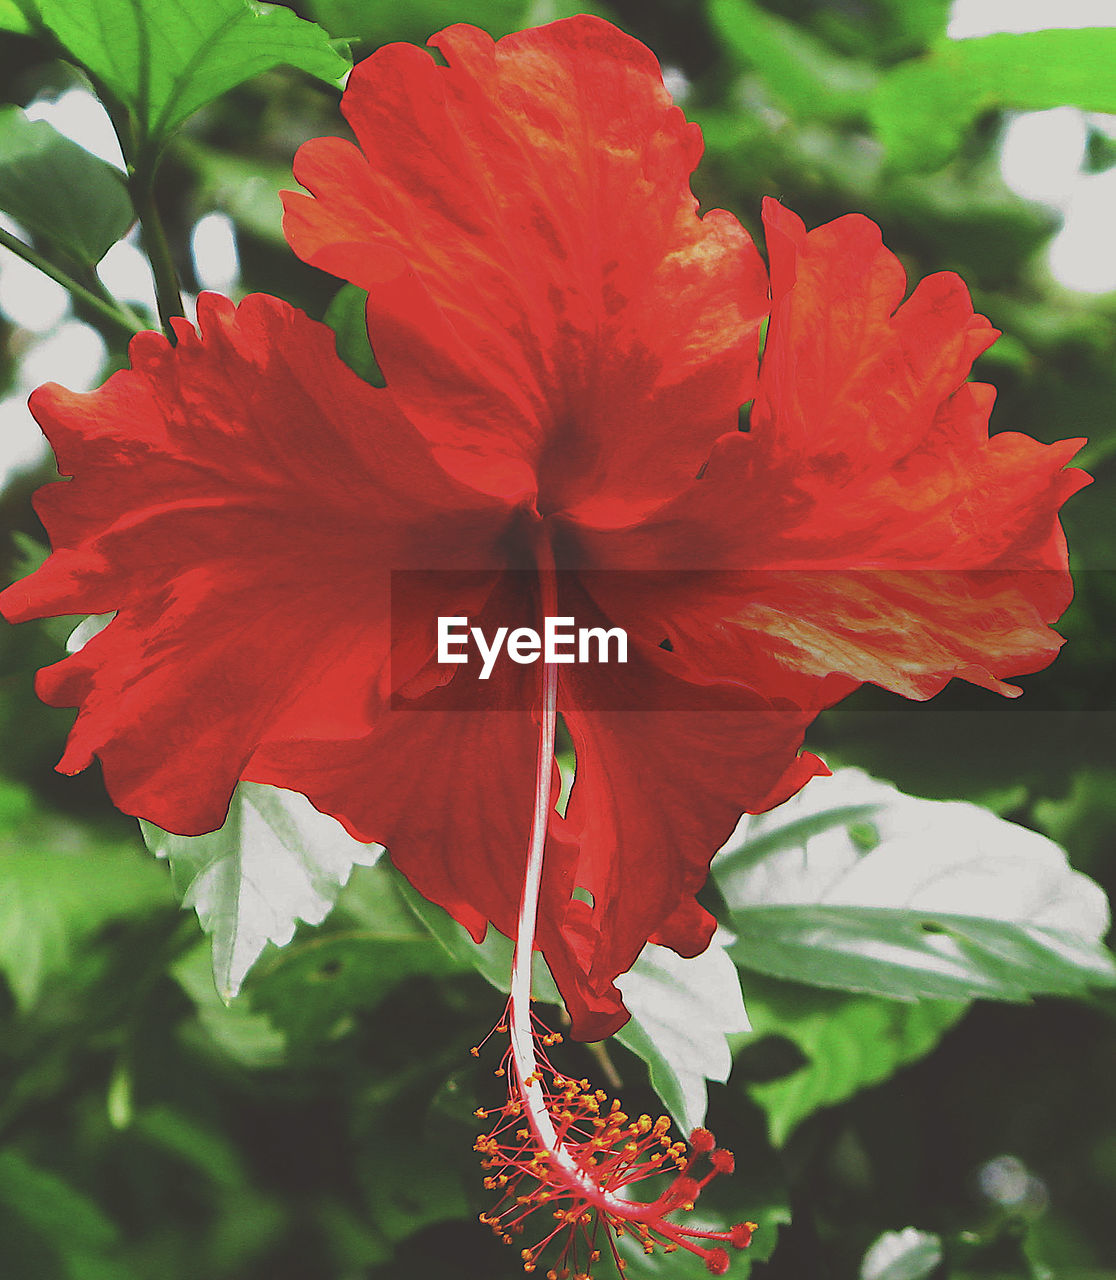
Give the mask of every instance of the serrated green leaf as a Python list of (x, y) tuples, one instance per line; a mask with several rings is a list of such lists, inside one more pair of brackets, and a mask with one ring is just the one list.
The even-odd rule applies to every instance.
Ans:
[(171, 903), (165, 877), (133, 849), (104, 845), (75, 824), (41, 814), (24, 790), (6, 782), (0, 785), (0, 966), (21, 1011), (34, 1005), (47, 978), (64, 971), (83, 942), (109, 921)]
[(264, 1009), (295, 1038), (307, 1041), (324, 1038), (337, 1020), (357, 1009), (372, 1010), (400, 981), (417, 974), (440, 976), (460, 972), (459, 967), (428, 935), (388, 941), (339, 934), (316, 937), (285, 949), (253, 988), (253, 1005)]
[(334, 818), (321, 814), (300, 794), (252, 783), (241, 783), (235, 791), (226, 823), (216, 832), (194, 837), (175, 836), (141, 820), (144, 838), (153, 853), (170, 861), (174, 883), (184, 907), (194, 907), (204, 930), (213, 935), (213, 971), (218, 991), (226, 1000), (237, 994), (247, 972), (269, 942), (282, 947), (292, 940), (297, 920), (318, 925), (328, 914), (354, 865), (373, 865), (382, 851), (380, 846), (357, 843)]
[(704, 1122), (707, 1103), (707, 1080), (727, 1081), (732, 1068), (732, 1056), (726, 1035), (750, 1030), (737, 972), (725, 948), (731, 938), (721, 930), (703, 954), (685, 959), (666, 948), (648, 943), (630, 971), (616, 980), (633, 1019), (616, 1034), (616, 1039), (647, 1062), (652, 1086), (685, 1135)]
[(243, 0), (95, 0), (77, 5), (71, 0), (31, 0), (41, 20), (73, 58), (133, 111), (143, 151), (153, 154), (193, 112), (248, 79), (281, 65), (292, 66), (330, 84), (337, 84), (351, 67), (320, 27), (299, 18), (286, 7)]
[[(685, 1134), (702, 1123), (707, 1103), (706, 1080), (726, 1081), (731, 1069), (731, 1052), (725, 1036), (749, 1028), (738, 977), (725, 949), (729, 936), (721, 934), (701, 956), (685, 960), (665, 948), (648, 943), (630, 971), (617, 981), (633, 1018), (615, 1038), (648, 1064), (650, 1082), (665, 1106)], [(426, 901), (396, 872), (396, 885), (405, 902), (459, 964), (477, 969), (498, 991), (509, 992), (513, 944), (491, 927), (483, 943), (475, 944), (465, 929), (439, 908)], [(544, 1003), (561, 1004), (561, 997), (541, 955), (533, 956), (533, 996)]]
[(905, 1003), (868, 996), (854, 996), (786, 983), (752, 974), (746, 977), (748, 1001), (756, 1037), (775, 1035), (792, 1041), (808, 1060), (804, 1065), (781, 1079), (748, 1085), (748, 1094), (765, 1110), (771, 1142), (780, 1147), (797, 1125), (817, 1109), (844, 1101), (863, 1089), (888, 1079), (900, 1067), (925, 1055), (935, 1046), (944, 1032), (958, 1021), (969, 1006), (960, 1002), (928, 1001)]
[(292, 1045), (310, 1049), (350, 1024), (354, 1012), (370, 1013), (400, 983), (412, 976), (444, 977), (460, 972), (460, 967), (428, 933), (417, 929), (410, 937), (387, 940), (342, 932), (311, 937), (285, 948), (251, 984), (252, 1007), (262, 1010), (289, 1036)]
[(860, 1280), (926, 1280), (941, 1263), (943, 1252), (940, 1237), (910, 1227), (898, 1232), (888, 1232), (878, 1237), (866, 1253), (861, 1266)]
[[(121, 173), (60, 133), (45, 121), (30, 121), (19, 107), (0, 108), (0, 207), (29, 231), (45, 237), (83, 264), (96, 265), (112, 245), (122, 238), (135, 218)], [(80, 192), (81, 200), (75, 200), (74, 192)]]
[(943, 41), (925, 58), (902, 63), (885, 74), (870, 105), (870, 115), (891, 166), (900, 170), (928, 170), (942, 166), (955, 154), (969, 128), (981, 113), (998, 108), (1038, 110), (1069, 104), (1097, 112), (1116, 112), (1116, 80), (1111, 73), (1116, 54), (1116, 28), (1088, 28), (1072, 30), (1047, 30), (1018, 34), (999, 34), (957, 41)]
[[(746, 840), (770, 840), (775, 832), (809, 820), (809, 835), (749, 866), (744, 848), (737, 859), (714, 863), (714, 874), (729, 907), (738, 937), (731, 953), (739, 966), (812, 985), (910, 1000), (919, 998), (1024, 1000), (1035, 994), (1083, 995), (1092, 987), (1116, 984), (1116, 963), (1100, 941), (1109, 926), (1108, 904), (1100, 887), (1070, 867), (1063, 850), (1043, 836), (1003, 820), (971, 803), (916, 800), (855, 770), (841, 770), (831, 778), (815, 779), (797, 798), (748, 824)], [(813, 828), (814, 817), (871, 804), (880, 844), (866, 853), (849, 834), (844, 811), (826, 831)]]

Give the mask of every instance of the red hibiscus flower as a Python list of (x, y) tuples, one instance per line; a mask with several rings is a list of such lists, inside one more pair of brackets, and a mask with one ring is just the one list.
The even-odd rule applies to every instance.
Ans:
[[(387, 386), (368, 386), (338, 360), (330, 331), (272, 297), (199, 300), (199, 332), (182, 320), (175, 348), (153, 333), (134, 339), (129, 368), (87, 396), (43, 387), (31, 402), (68, 479), (37, 495), (54, 553), (38, 572), (0, 595), (8, 618), (115, 612), (114, 620), (81, 651), (39, 674), (41, 697), (80, 709), (60, 769), (76, 773), (97, 756), (118, 806), (185, 835), (218, 827), (241, 778), (297, 790), (363, 840), (383, 842), (404, 875), (480, 939), (489, 923), (518, 942), (511, 1011), (512, 1117), (527, 1116), (526, 1139), (509, 1143), (500, 1124), (481, 1146), (505, 1195), (531, 1176), (564, 1200), (572, 1238), (592, 1214), (702, 1255), (716, 1274), (749, 1232), (711, 1234), (672, 1228), (663, 1216), (697, 1195), (696, 1155), (723, 1171), (732, 1161), (703, 1134), (687, 1159), (651, 1123), (593, 1120), (599, 1103), (536, 1057), (527, 998), (531, 947), (543, 950), (581, 1039), (607, 1036), (628, 1017), (614, 983), (650, 939), (692, 956), (707, 947), (714, 923), (693, 897), (740, 814), (777, 805), (825, 767), (798, 750), (814, 715), (866, 680), (923, 699), (956, 676), (1008, 693), (1002, 678), (1045, 666), (1061, 642), (1049, 627), (1071, 595), (1057, 508), (1085, 479), (1063, 467), (1080, 442), (1048, 446), (1008, 432), (988, 438), (989, 388), (965, 382), (973, 359), (997, 336), (953, 274), (927, 278), (904, 303), (905, 275), (872, 223), (854, 215), (811, 232), (774, 201), (764, 207), (771, 281), (746, 231), (723, 210), (699, 216), (688, 183), (701, 151), (700, 133), (670, 101), (651, 53), (603, 21), (583, 16), (500, 40), (459, 25), (432, 39), (448, 65), (411, 46), (386, 46), (354, 70), (342, 105), (358, 144), (324, 138), (301, 148), (294, 172), (312, 195), (288, 195), (286, 235), (304, 259), (368, 290), (368, 331)], [(560, 614), (629, 632), (627, 666), (501, 664), (478, 697), (477, 670), (439, 665), (428, 632), (432, 612), (512, 627)], [(623, 1198), (636, 1166), (604, 1158), (619, 1143), (638, 1147), (649, 1171), (676, 1166), (673, 1188), (647, 1207)], [(574, 741), (578, 770), (567, 812), (555, 812), (554, 732), (561, 714)], [(522, 1211), (512, 1207), (490, 1219), (509, 1237)]]

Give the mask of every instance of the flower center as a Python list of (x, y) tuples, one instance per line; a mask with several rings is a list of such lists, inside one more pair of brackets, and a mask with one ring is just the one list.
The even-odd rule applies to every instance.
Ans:
[[(647, 1252), (686, 1249), (702, 1257), (712, 1275), (724, 1275), (731, 1261), (724, 1245), (746, 1248), (756, 1224), (741, 1223), (724, 1232), (682, 1227), (666, 1217), (676, 1210), (690, 1210), (701, 1190), (718, 1174), (732, 1172), (733, 1154), (717, 1147), (708, 1129), (693, 1131), (689, 1145), (669, 1138), (669, 1118), (631, 1117), (587, 1081), (564, 1076), (553, 1068), (544, 1051), (562, 1039), (534, 1018), (531, 1008), (531, 968), (550, 806), (557, 710), (558, 667), (544, 663), (541, 670), (541, 707), (533, 815), (506, 1015), (496, 1030), (510, 1037), (498, 1074), (507, 1077), (508, 1097), (502, 1107), (475, 1112), (479, 1118), (497, 1117), (493, 1128), (474, 1144), (487, 1171), (485, 1187), (503, 1193), (493, 1210), (480, 1218), (510, 1245), (524, 1231), (526, 1219), (545, 1208), (555, 1224), (537, 1244), (520, 1250), (525, 1272), (535, 1272), (543, 1251), (553, 1242), (562, 1246), (547, 1280), (585, 1280), (606, 1246), (621, 1274), (626, 1265), (616, 1249), (616, 1240), (627, 1233)], [(547, 545), (540, 538), (540, 599), (543, 614), (556, 608), (555, 572)], [(666, 1190), (648, 1202), (629, 1199), (625, 1190), (633, 1184), (669, 1172), (674, 1175)], [(694, 1169), (705, 1156), (709, 1169), (699, 1180)]]

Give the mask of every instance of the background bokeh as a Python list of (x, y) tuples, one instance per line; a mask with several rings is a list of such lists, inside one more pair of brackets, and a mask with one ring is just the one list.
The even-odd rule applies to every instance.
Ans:
[[(0, 633), (0, 1274), (22, 1280), (379, 1280), (405, 1276), (514, 1277), (518, 1260), (475, 1222), (486, 1201), (471, 1150), (473, 1111), (500, 1086), (467, 1052), (499, 1012), (499, 998), (478, 975), (440, 953), (371, 871), (358, 873), (331, 922), (267, 958), (231, 1009), (216, 998), (197, 921), (177, 909), (165, 872), (106, 798), (95, 769), (73, 780), (52, 773), (71, 717), (35, 701), (31, 672), (59, 656), (73, 619)], [(973, 799), (1055, 838), (1111, 894), (1116, 887), (1116, 575), (1116, 114), (1112, 56), (1083, 57), (1080, 43), (1033, 55), (1005, 36), (999, 55), (967, 62), (962, 37), (1047, 23), (1098, 21), (1098, 7), (907, 0), (621, 0), (592, 7), (653, 47), (676, 98), (704, 129), (707, 153), (694, 186), (704, 206), (731, 208), (758, 238), (760, 198), (776, 195), (813, 225), (854, 210), (875, 218), (913, 280), (938, 269), (958, 270), (1003, 337), (975, 370), (999, 389), (992, 429), (1090, 439), (1079, 460), (1096, 479), (1064, 512), (1078, 593), (1060, 628), (1069, 643), (1051, 670), (1021, 680), (1026, 695), (1012, 704), (965, 685), (917, 707), (869, 687), (821, 720), (810, 744), (832, 763), (857, 765), (917, 796)], [(778, 1146), (764, 1123), (763, 1088), (802, 1067), (804, 1041), (764, 1019), (764, 1034), (742, 1039), (731, 1082), (711, 1089), (711, 1122), (742, 1170), (712, 1203), (734, 1218), (765, 1211), (768, 1260), (750, 1268), (765, 1280), (933, 1277), (1116, 1278), (1116, 1004), (1112, 996), (947, 1010), (932, 1034), (900, 1017), (873, 1033), (878, 1004), (752, 976), (744, 995), (824, 1031), (813, 1067), (818, 1103)], [(202, 109), (172, 143), (160, 172), (158, 197), (187, 290), (272, 291), (322, 316), (337, 283), (297, 261), (282, 241), (277, 190), (290, 185), (291, 155), (305, 138), (342, 131), (335, 92), (293, 72), (272, 71)], [(125, 361), (119, 335), (33, 269), (0, 250), (0, 553), (15, 578), (43, 553), (29, 494), (53, 472), (24, 404), (29, 389), (48, 378), (87, 388)], [(454, 20), (501, 33), (584, 10), (557, 0), (306, 0), (289, 6), (365, 53), (387, 40), (420, 41)], [(0, 34), (0, 95), (112, 160), (115, 138), (80, 75), (37, 40)], [(940, 1237), (945, 1260), (898, 1271), (862, 1258), (879, 1234), (911, 1227)], [(105, 257), (100, 277), (115, 295), (152, 309), (150, 275), (133, 237)], [(629, 1108), (659, 1110), (638, 1058), (611, 1049)], [(685, 1258), (631, 1265), (631, 1276), (697, 1276)], [(599, 1074), (603, 1064), (574, 1047), (572, 1071)]]

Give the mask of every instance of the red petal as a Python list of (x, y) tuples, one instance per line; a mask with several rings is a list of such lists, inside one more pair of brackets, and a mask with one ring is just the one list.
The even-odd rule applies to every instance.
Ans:
[(753, 244), (734, 218), (720, 210), (698, 219), (688, 180), (701, 152), (700, 131), (670, 104), (656, 61), (647, 49), (600, 19), (581, 16), (507, 37), (496, 43), (475, 27), (453, 26), (433, 39), (450, 64), (442, 67), (411, 45), (387, 45), (355, 68), (342, 104), (361, 149), (334, 138), (309, 142), (296, 157), (296, 176), (317, 198), (287, 194), (286, 235), (307, 261), (370, 289), (368, 325), (388, 384), (451, 469), (482, 489), (511, 497), (536, 490), (541, 511), (578, 508), (600, 523), (619, 524), (658, 503), (695, 475), (716, 437), (735, 425), (738, 406), (753, 395), (758, 326), (767, 309), (765, 274)]
[(766, 207), (774, 292), (772, 318), (750, 430), (720, 440), (700, 480), (636, 528), (608, 531), (567, 528), (568, 556), (605, 568), (677, 568), (673, 589), (655, 594), (624, 586), (620, 575), (598, 599), (612, 619), (654, 643), (666, 636), (693, 679), (739, 678), (761, 693), (820, 708), (867, 680), (914, 698), (929, 698), (955, 676), (1010, 695), (1003, 677), (1036, 670), (1050, 663), (1062, 641), (1048, 626), (1066, 608), (1072, 591), (1057, 510), (1088, 478), (1065, 465), (1081, 441), (1045, 445), (1012, 432), (988, 436), (991, 388), (965, 382), (973, 358), (996, 335), (954, 275), (927, 278), (901, 306), (904, 272), (868, 220), (854, 215), (807, 234), (795, 216), (769, 200)]
[(183, 320), (174, 349), (153, 332), (138, 336), (131, 347), (133, 365), (87, 396), (48, 386), (35, 394), (31, 405), (57, 451), (60, 470), (76, 477), (40, 490), (37, 504), (55, 551), (38, 573), (4, 591), (0, 603), (10, 621), (53, 614), (119, 611), (114, 621), (79, 652), (39, 674), (39, 694), (52, 705), (82, 705), (60, 768), (75, 773), (99, 754), (114, 802), (173, 831), (193, 833), (220, 825), (236, 780), (258, 743), (270, 735), (338, 738), (365, 734), (387, 692), (389, 567), (446, 562), (484, 564), (507, 513), (444, 475), (385, 391), (367, 386), (338, 360), (330, 331), (276, 299), (255, 295), (235, 310), (229, 301), (206, 294), (199, 302), (200, 337)]
[[(366, 738), (328, 743), (271, 742), (262, 746), (245, 772), (251, 780), (299, 790), (320, 810), (338, 816), (358, 839), (386, 844), (396, 866), (423, 896), (443, 907), (480, 942), (490, 921), (508, 937), (514, 937), (531, 823), (538, 727), (530, 713), (521, 709), (475, 711), (475, 694), (468, 693), (463, 707), (460, 682), (427, 693), (417, 710), (388, 710)], [(502, 690), (512, 705), (524, 706), (523, 689)], [(493, 695), (499, 701), (501, 675), (493, 677)]]
[[(655, 647), (630, 646), (627, 666), (563, 666), (558, 703), (574, 741), (577, 771), (565, 819), (552, 824), (557, 839), (577, 848), (562, 852), (564, 880), (544, 884), (540, 923), (541, 945), (570, 1010), (577, 1038), (600, 1038), (615, 1031), (628, 1018), (613, 980), (629, 969), (649, 939), (690, 957), (706, 948), (715, 923), (693, 897), (706, 881), (711, 858), (733, 832), (742, 812), (762, 812), (782, 802), (825, 768), (812, 754), (798, 755), (811, 712), (773, 707), (746, 688), (727, 684), (697, 689), (675, 675), (675, 657)], [(631, 702), (622, 689), (638, 689), (645, 710), (598, 710)], [(577, 618), (600, 624), (589, 601), (577, 607)], [(588, 891), (592, 905), (572, 896), (575, 888)]]

